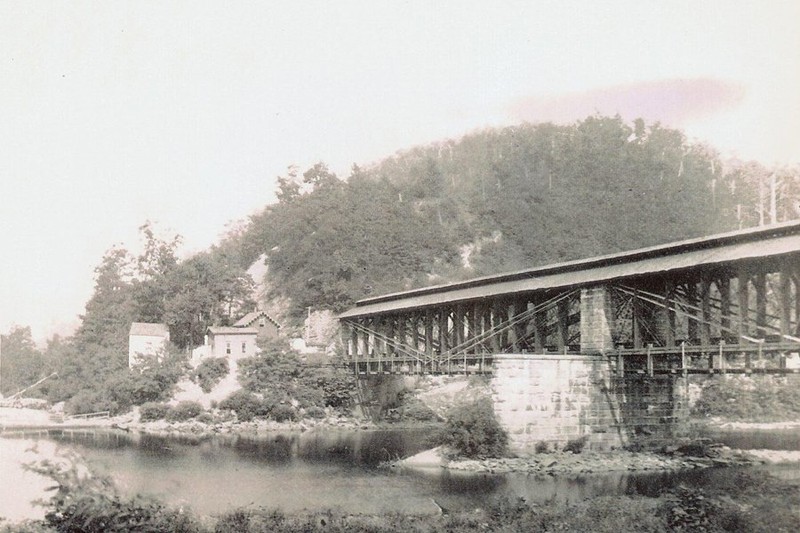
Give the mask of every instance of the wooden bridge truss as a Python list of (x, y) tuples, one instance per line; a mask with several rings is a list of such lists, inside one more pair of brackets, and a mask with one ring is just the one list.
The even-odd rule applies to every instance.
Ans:
[[(495, 354), (527, 353), (544, 354), (605, 354), (618, 374), (713, 373), (795, 373), (800, 365), (800, 226), (795, 223), (770, 232), (765, 230), (707, 238), (571, 264), (560, 265), (485, 281), (481, 280), (436, 290), (426, 289), (369, 301), (369, 312), (346, 312), (340, 319), (343, 343), (353, 369), (360, 374), (385, 373), (489, 373)], [(601, 290), (608, 337), (601, 348), (588, 340), (582, 313), (597, 313), (586, 293)]]

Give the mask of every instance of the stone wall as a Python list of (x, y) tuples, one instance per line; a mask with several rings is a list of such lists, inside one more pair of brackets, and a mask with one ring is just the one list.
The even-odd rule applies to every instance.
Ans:
[(613, 390), (613, 384), (606, 359), (600, 356), (561, 355), (504, 354), (495, 356), (492, 387), (495, 410), (501, 422), (509, 433), (512, 451), (521, 454), (533, 452), (539, 443), (545, 443), (551, 448), (562, 448), (570, 441), (586, 437), (588, 448), (607, 449), (624, 445), (626, 435), (619, 424), (619, 410)]
[(613, 348), (614, 322), (614, 313), (611, 303), (611, 299), (605, 286), (581, 289), (580, 310), (581, 354), (603, 353)]
[(550, 449), (562, 448), (571, 441), (585, 439), (587, 448), (604, 450), (637, 443), (660, 443), (672, 437), (678, 421), (684, 416), (687, 404), (683, 393), (686, 389), (684, 378), (671, 376), (648, 377), (644, 376), (628, 376), (621, 378), (615, 377), (607, 359), (601, 355), (504, 354), (495, 356), (491, 385), (496, 414), (509, 433), (512, 452), (523, 455), (534, 452), (544, 442)]
[(665, 443), (677, 436), (681, 429), (681, 422), (688, 418), (689, 410), (689, 389), (686, 377), (665, 375), (651, 377), (642, 375), (614, 379), (615, 394), (620, 408), (620, 419), (629, 443), (635, 443), (643, 445), (657, 445)]

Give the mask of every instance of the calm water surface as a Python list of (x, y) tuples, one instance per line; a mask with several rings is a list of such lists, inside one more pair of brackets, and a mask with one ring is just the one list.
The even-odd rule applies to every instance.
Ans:
[[(203, 440), (141, 436), (120, 432), (53, 430), (37, 434), (21, 434), (18, 438), (56, 442), (61, 448), (75, 450), (97, 469), (110, 475), (125, 494), (151, 494), (170, 504), (189, 507), (202, 514), (216, 514), (240, 506), (264, 506), (289, 511), (337, 508), (347, 512), (380, 512), (425, 513), (438, 511), (436, 505), (455, 510), (483, 507), (498, 499), (524, 497), (528, 502), (577, 501), (594, 496), (633, 493), (656, 495), (663, 487), (683, 483), (695, 485), (713, 484), (719, 476), (730, 476), (733, 469), (665, 474), (599, 474), (570, 478), (517, 474), (495, 475), (446, 472), (440, 469), (403, 471), (378, 467), (381, 463), (414, 454), (425, 449), (426, 430), (340, 432), (322, 431), (253, 438), (237, 437), (216, 437)], [(800, 449), (800, 431), (770, 433), (774, 439), (757, 433), (751, 446), (744, 433), (728, 435), (743, 448)], [(800, 475), (795, 466), (780, 469), (785, 476)]]

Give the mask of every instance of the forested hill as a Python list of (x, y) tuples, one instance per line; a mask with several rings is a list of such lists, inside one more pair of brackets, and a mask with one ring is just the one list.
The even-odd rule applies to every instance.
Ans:
[[(332, 174), (322, 162), (301, 174), (293, 169), (279, 180), (279, 202), (264, 209), (238, 234), (229, 236), (220, 248), (238, 257), (242, 267), (267, 254), (269, 297), (289, 298), (293, 316), (301, 317), (307, 307), (341, 310), (362, 297), (442, 282), (642, 247), (756, 224), (765, 217), (764, 189), (771, 172), (755, 164), (723, 165), (713, 149), (689, 143), (681, 132), (637, 121), (630, 125), (618, 118), (593, 116), (573, 125), (528, 124), (473, 133), (462, 138), (409, 149), (367, 168), (356, 168), (344, 179)], [(795, 218), (789, 198), (796, 198), (797, 179), (780, 178), (779, 219)]]

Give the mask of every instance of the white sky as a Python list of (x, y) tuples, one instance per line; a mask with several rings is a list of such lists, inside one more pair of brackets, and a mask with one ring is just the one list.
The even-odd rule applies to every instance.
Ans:
[(36, 339), (74, 325), (93, 289), (93, 269), (110, 246), (121, 242), (134, 251), (138, 248), (137, 228), (148, 219), (185, 238), (184, 251), (201, 250), (216, 241), (229, 220), (244, 218), (273, 200), (274, 178), (293, 163), (304, 169), (320, 159), (344, 176), (352, 163), (367, 164), (402, 149), (486, 127), (541, 120), (572, 122), (594, 112), (659, 120), (732, 155), (773, 164), (800, 164), (800, 1), (665, 1), (329, 2), (37, 2), (0, 0), (0, 333), (15, 324), (32, 326)]

